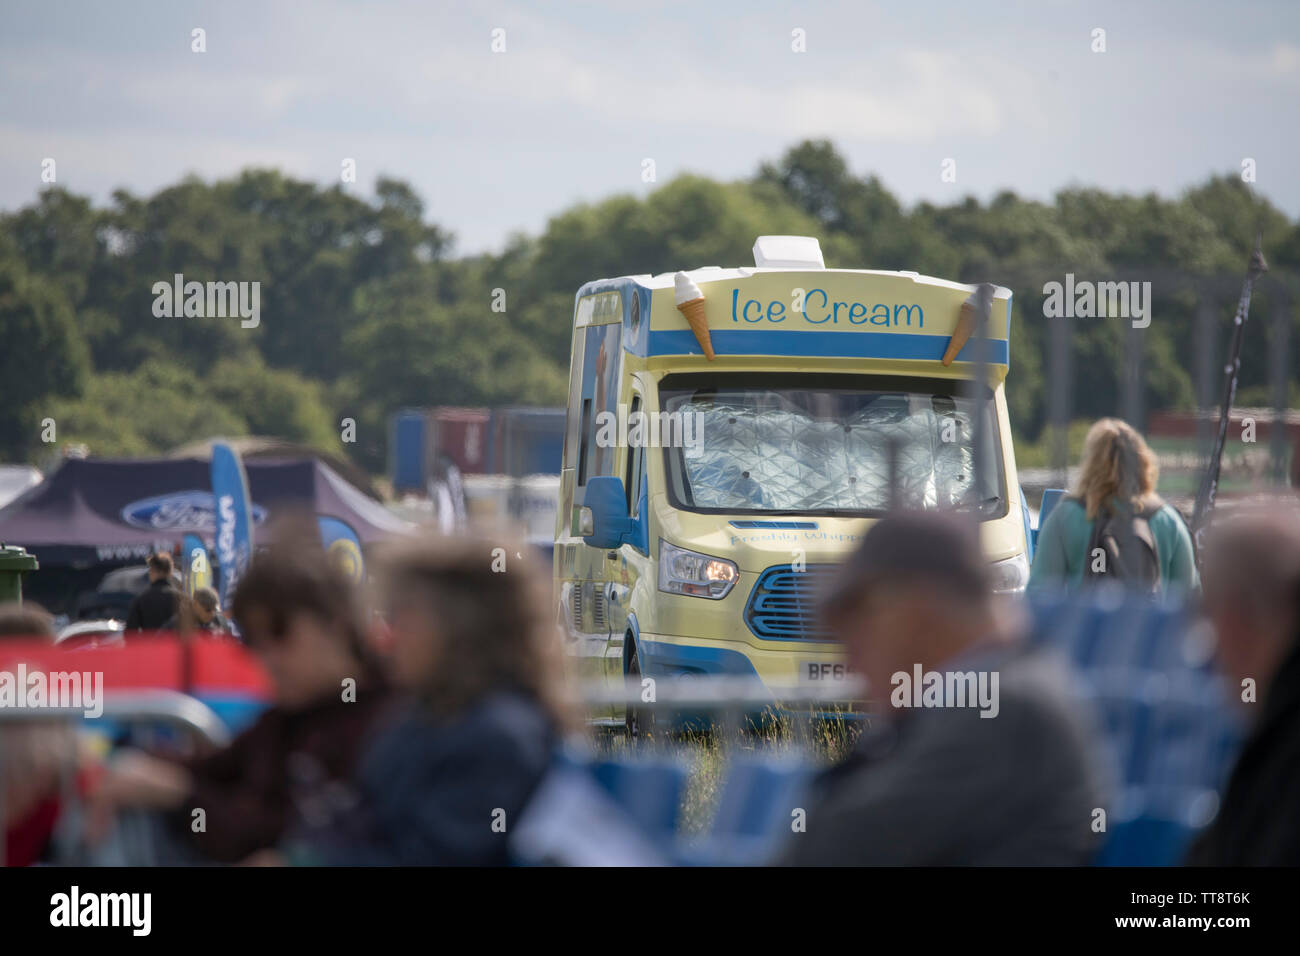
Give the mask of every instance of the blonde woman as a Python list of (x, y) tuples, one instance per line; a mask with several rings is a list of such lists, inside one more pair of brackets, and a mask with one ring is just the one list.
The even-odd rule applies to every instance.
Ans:
[(1062, 499), (1040, 529), (1029, 585), (1030, 589), (1057, 586), (1075, 587), (1101, 580), (1115, 580), (1133, 590), (1159, 594), (1199, 587), (1190, 534), (1179, 513), (1156, 495), (1157, 458), (1137, 431), (1120, 419), (1104, 418), (1095, 423), (1087, 433), (1078, 482), (1072, 494)]

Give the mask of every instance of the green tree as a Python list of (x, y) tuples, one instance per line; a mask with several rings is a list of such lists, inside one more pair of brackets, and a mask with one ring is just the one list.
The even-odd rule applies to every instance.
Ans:
[(56, 437), (62, 439), (64, 425), (57, 413), (61, 397), (81, 394), (90, 372), (89, 354), (68, 303), (56, 286), (41, 277), (29, 275), (21, 262), (13, 255), (12, 244), (0, 241), (0, 380), (6, 395), (0, 406), (0, 456), (22, 459), (34, 454), (41, 445), (43, 420), (53, 417)]
[(83, 397), (54, 403), (54, 415), (60, 424), (59, 441), (84, 442), (95, 456), (158, 455), (194, 439), (218, 435), (237, 436), (247, 434), (247, 424), (239, 412), (214, 403), (207, 385), (186, 370), (157, 359), (150, 359), (134, 372), (101, 373), (90, 379)]

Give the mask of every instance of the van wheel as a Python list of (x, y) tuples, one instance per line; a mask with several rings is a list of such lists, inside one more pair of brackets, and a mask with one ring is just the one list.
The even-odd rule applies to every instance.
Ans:
[[(627, 735), (633, 738), (652, 735), (655, 728), (654, 710), (639, 708), (630, 703), (626, 706), (625, 723)], [(627, 673), (627, 685), (639, 694), (640, 686), (641, 672), (636, 644), (629, 635), (626, 639), (631, 642)]]

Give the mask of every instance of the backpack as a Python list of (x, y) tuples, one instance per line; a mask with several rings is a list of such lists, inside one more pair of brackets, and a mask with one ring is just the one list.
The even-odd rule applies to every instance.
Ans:
[[(1094, 519), (1084, 564), (1084, 584), (1096, 584), (1106, 580), (1119, 582), (1129, 590), (1154, 594), (1159, 592), (1161, 584), (1160, 559), (1150, 520), (1164, 507), (1164, 501), (1157, 500), (1136, 513), (1121, 505), (1117, 510), (1105, 509)], [(1098, 557), (1104, 557), (1104, 571), (1094, 570)], [(1096, 554), (1099, 548), (1103, 555)]]

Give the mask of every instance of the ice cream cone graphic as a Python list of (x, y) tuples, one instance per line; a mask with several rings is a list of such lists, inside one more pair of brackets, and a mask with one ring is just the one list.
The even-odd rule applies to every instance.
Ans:
[(976, 317), (976, 307), (969, 299), (962, 304), (957, 322), (941, 361), (944, 366), (950, 366), (961, 349), (973, 335)]
[(712, 361), (715, 357), (707, 322), (705, 307), (705, 299), (700, 289), (685, 272), (677, 272), (674, 278), (676, 307), (683, 314), (695, 335), (708, 361)]

